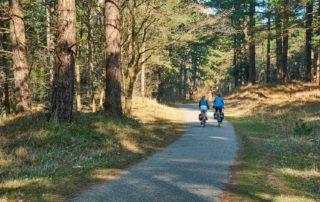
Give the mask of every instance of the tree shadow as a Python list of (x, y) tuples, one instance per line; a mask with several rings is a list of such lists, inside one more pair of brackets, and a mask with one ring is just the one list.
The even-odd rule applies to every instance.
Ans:
[[(314, 169), (319, 171), (320, 165), (320, 147), (319, 143), (320, 119), (315, 118), (319, 117), (320, 106), (318, 101), (303, 102), (295, 100), (278, 106), (260, 106), (253, 108), (260, 113), (250, 113), (242, 117), (231, 118), (234, 124), (242, 142), (244, 150), (240, 157), (240, 164), (232, 168), (237, 172), (235, 182), (229, 183), (227, 191), (230, 195), (226, 194), (228, 200), (236, 195), (240, 196), (251, 201), (272, 201), (274, 197), (290, 195), (310, 199), (320, 200), (320, 191), (319, 193), (320, 181), (318, 176), (308, 177), (308, 171)], [(296, 124), (299, 122), (304, 122), (313, 129), (312, 133), (305, 135), (296, 132)], [(304, 176), (290, 173), (284, 173), (281, 171), (288, 169), (297, 172), (307, 173)], [(311, 116), (315, 119), (308, 120)], [(265, 196), (261, 198), (256, 198), (260, 196)]]
[(174, 123), (174, 128), (171, 122), (164, 120), (157, 120), (147, 123), (142, 123), (132, 118), (126, 117), (114, 117), (104, 112), (90, 113), (76, 113), (74, 122), (68, 123), (63, 123), (47, 122), (46, 114), (42, 112), (30, 113), (8, 121), (4, 125), (0, 126), (0, 182), (0, 198), (6, 198), (14, 200), (21, 199), (28, 201), (63, 201), (93, 183), (97, 183), (100, 180), (92, 175), (98, 169), (104, 169), (109, 170), (126, 168), (128, 166), (159, 150), (179, 137), (178, 133), (182, 132), (184, 128), (184, 124), (180, 123)]

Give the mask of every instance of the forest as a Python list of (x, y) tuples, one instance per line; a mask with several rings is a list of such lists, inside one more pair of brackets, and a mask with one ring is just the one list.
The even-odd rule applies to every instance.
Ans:
[[(108, 139), (100, 134), (122, 134), (119, 127), (132, 135), (146, 131), (158, 138), (159, 134), (170, 131), (181, 135), (184, 127), (177, 112), (168, 107), (180, 103), (198, 102), (201, 96), (206, 95), (210, 100), (220, 93), (228, 95), (246, 87), (265, 86), (269, 89), (279, 85), (284, 86), (297, 82), (303, 85), (312, 85), (316, 90), (320, 84), (320, 0), (110, 0), (0, 0), (0, 170), (1, 179), (19, 179), (23, 176), (42, 176), (51, 175), (49, 182), (62, 188), (55, 180), (71, 176), (72, 171), (54, 173), (60, 169), (53, 166), (45, 171), (41, 167), (45, 157), (36, 156), (45, 151), (52, 155), (44, 146), (52, 144), (52, 152), (56, 152), (67, 144), (79, 144), (79, 148), (71, 151), (80, 152), (85, 147), (90, 147)], [(126, 158), (139, 159), (173, 140), (172, 137), (163, 137), (160, 144), (144, 136), (139, 139), (144, 154), (137, 152), (125, 153)], [(119, 151), (115, 149), (106, 157), (99, 160), (95, 167), (82, 159), (86, 166), (75, 175), (82, 177), (94, 168), (117, 166), (121, 168), (129, 163), (121, 157), (110, 164), (110, 156)], [(32, 180), (33, 185), (20, 192), (28, 193), (26, 199), (38, 201), (60, 201), (61, 198), (43, 196), (35, 191), (41, 186)], [(142, 121), (153, 116), (142, 110), (149, 105), (168, 112), (163, 114), (172, 121), (165, 121), (163, 117), (156, 117), (149, 125)], [(10, 191), (0, 183), (0, 202), (2, 196), (13, 201), (22, 197), (14, 189)], [(9, 174), (11, 169), (17, 166), (30, 166), (30, 171), (19, 171)], [(65, 196), (71, 194), (55, 187), (46, 189)], [(40, 170), (34, 171), (30, 162), (38, 162)], [(100, 158), (97, 153), (87, 152), (95, 158)], [(152, 148), (142, 144), (143, 141), (150, 142)], [(173, 118), (176, 122), (180, 127), (171, 126)], [(81, 127), (82, 123), (91, 124), (89, 128)], [(67, 179), (75, 185), (78, 179)], [(66, 153), (61, 153), (65, 161), (72, 156), (65, 157)], [(72, 135), (63, 136), (68, 133), (80, 138), (76, 141)], [(100, 125), (107, 132), (99, 132)], [(61, 140), (53, 140), (56, 133)], [(108, 157), (108, 165), (101, 163)], [(82, 188), (91, 180), (87, 179)], [(157, 113), (163, 115), (162, 111), (153, 111)], [(43, 133), (46, 139), (39, 138)], [(99, 148), (101, 152), (110, 152)], [(17, 160), (15, 164), (7, 163)], [(72, 186), (71, 191), (78, 190)], [(91, 136), (86, 137), (83, 131)], [(160, 122), (163, 127), (158, 129)], [(87, 138), (93, 141), (92, 145)], [(56, 159), (57, 163), (62, 159)]]
[[(134, 92), (139, 95), (154, 98), (160, 101), (167, 102), (198, 98), (201, 93), (209, 94), (218, 91), (229, 91), (241, 85), (261, 83), (285, 83), (293, 80), (314, 81), (320, 82), (318, 52), (319, 42), (318, 17), (320, 13), (318, 2), (310, 1), (222, 1), (130, 1), (118, 2), (119, 8), (107, 7), (108, 1), (81, 1), (62, 6), (62, 2), (50, 1), (3, 1), (1, 3), (1, 89), (0, 110), (2, 115), (32, 110), (31, 105), (40, 105), (48, 110), (52, 119), (71, 120), (74, 101), (76, 110), (87, 108), (94, 112), (98, 107), (121, 114), (123, 109), (126, 114), (130, 114)], [(112, 30), (113, 25), (119, 32)]]

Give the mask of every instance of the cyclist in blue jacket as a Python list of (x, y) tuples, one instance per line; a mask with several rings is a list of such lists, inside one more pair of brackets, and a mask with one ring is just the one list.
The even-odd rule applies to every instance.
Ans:
[(215, 112), (218, 112), (218, 109), (221, 114), (222, 112), (223, 107), (224, 109), (224, 100), (221, 96), (221, 94), (218, 94), (216, 98), (214, 99), (213, 106), (215, 108)]
[(202, 96), (201, 100), (199, 102), (199, 107), (200, 111), (205, 113), (207, 119), (207, 112), (209, 108), (209, 104), (208, 101), (207, 101), (205, 96)]

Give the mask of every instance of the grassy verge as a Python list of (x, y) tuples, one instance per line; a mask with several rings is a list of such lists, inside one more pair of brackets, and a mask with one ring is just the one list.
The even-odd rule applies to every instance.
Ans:
[(309, 201), (320, 201), (320, 102), (319, 104), (320, 92), (319, 87), (309, 85), (295, 84), (288, 86), (251, 87), (243, 89), (239, 92), (229, 97), (228, 105), (229, 111), (225, 114), (229, 114), (228, 120), (233, 123), (240, 138), (243, 149), (240, 159), (240, 163), (236, 167), (235, 179), (230, 184), (229, 190), (224, 193), (222, 197), (223, 201), (294, 201), (298, 202)]
[[(44, 112), (38, 112), (18, 117), (13, 117), (0, 124), (0, 201), (63, 201), (75, 195), (93, 183), (108, 179), (121, 171), (129, 165), (157, 151), (174, 140), (182, 133), (184, 126), (181, 116), (177, 109), (164, 106), (148, 100), (137, 99), (134, 105), (133, 118), (124, 117), (118, 118), (107, 115), (103, 112), (93, 113), (76, 113), (74, 122), (65, 124), (47, 122)], [(148, 106), (147, 110), (144, 106)]]

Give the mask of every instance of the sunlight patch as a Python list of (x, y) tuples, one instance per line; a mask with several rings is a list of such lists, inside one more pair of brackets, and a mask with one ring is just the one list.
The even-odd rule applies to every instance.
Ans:
[(131, 142), (133, 141), (125, 140), (121, 140), (121, 142), (120, 142), (123, 147), (128, 150), (134, 153), (143, 153), (143, 152), (136, 144), (136, 143)]
[(301, 171), (288, 168), (282, 168), (284, 169), (280, 169), (280, 171), (282, 174), (294, 176), (294, 177), (311, 178), (320, 177), (320, 173), (317, 169), (313, 169)]
[(118, 176), (125, 173), (125, 171), (120, 169), (97, 169), (99, 170), (95, 170), (91, 175), (92, 178), (100, 180), (113, 180), (118, 178)]

